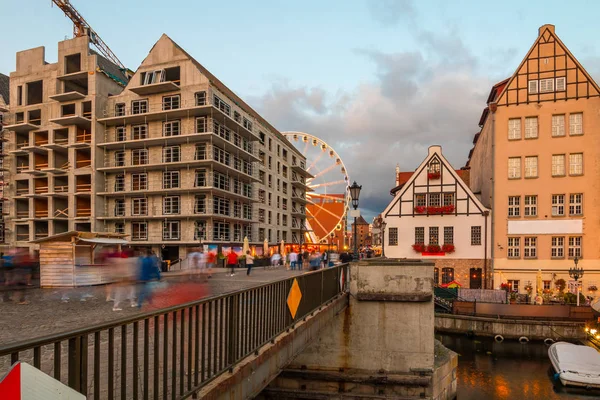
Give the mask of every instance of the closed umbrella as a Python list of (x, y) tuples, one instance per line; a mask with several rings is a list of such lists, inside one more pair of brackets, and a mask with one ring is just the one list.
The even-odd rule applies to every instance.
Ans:
[(242, 254), (245, 255), (246, 255), (249, 250), (249, 241), (247, 235), (245, 238), (244, 236), (243, 245)]
[(542, 272), (541, 269), (538, 269), (536, 280), (537, 292), (539, 294), (541, 294), (543, 291)]
[(268, 252), (268, 248), (269, 246), (267, 238), (266, 237), (264, 241), (263, 250), (264, 256), (269, 256)]
[(282, 240), (280, 244), (280, 253), (282, 257), (285, 257), (286, 253), (285, 248), (285, 244), (283, 240)]

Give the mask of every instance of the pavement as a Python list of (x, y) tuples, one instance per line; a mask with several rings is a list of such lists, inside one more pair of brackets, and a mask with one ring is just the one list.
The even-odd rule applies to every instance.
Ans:
[(28, 304), (18, 304), (12, 301), (0, 301), (0, 345), (7, 345), (11, 343), (59, 333), (133, 316), (146, 312), (215, 295), (236, 291), (307, 272), (307, 271), (291, 271), (281, 267), (273, 269), (257, 268), (252, 270), (251, 275), (247, 277), (245, 269), (239, 269), (232, 277), (223, 269), (215, 269), (211, 279), (207, 279), (206, 283), (190, 282), (187, 275), (177, 272), (164, 273), (163, 277), (168, 283), (166, 289), (156, 296), (153, 305), (145, 305), (141, 308), (131, 307), (129, 301), (122, 302), (120, 311), (113, 311), (113, 302), (106, 302), (106, 286), (98, 286), (79, 288), (59, 288), (43, 289), (37, 288), (27, 289), (26, 293)]

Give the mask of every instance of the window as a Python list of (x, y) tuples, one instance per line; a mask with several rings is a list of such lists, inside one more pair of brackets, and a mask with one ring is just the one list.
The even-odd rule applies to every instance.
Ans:
[(538, 136), (538, 118), (536, 117), (526, 117), (525, 120), (525, 138), (528, 139), (537, 138)]
[(196, 119), (196, 133), (205, 133), (206, 131), (207, 126), (206, 122), (206, 118), (202, 117)]
[(126, 129), (124, 126), (120, 126), (115, 128), (115, 140), (118, 141), (123, 141), (127, 140), (126, 135)]
[(569, 258), (572, 258), (576, 257), (581, 258), (582, 254), (581, 247), (581, 243), (582, 237), (569, 237), (569, 243), (568, 254)]
[(125, 116), (125, 110), (126, 112), (125, 103), (118, 103), (116, 104), (115, 105), (115, 116)]
[(163, 197), (163, 214), (166, 215), (179, 214), (180, 212), (180, 197), (178, 196), (167, 196)]
[(508, 280), (508, 284), (511, 292), (517, 292), (519, 291), (520, 281), (518, 280)]
[(524, 258), (536, 258), (537, 256), (536, 248), (537, 242), (537, 237), (525, 237), (524, 240)]
[(509, 119), (508, 124), (508, 139), (511, 140), (516, 140), (521, 139), (521, 119), (519, 118), (512, 118), (514, 119)]
[(132, 201), (132, 215), (147, 215), (147, 198), (133, 198)]
[(564, 237), (552, 237), (551, 242), (551, 257), (554, 258), (564, 258)]
[(135, 149), (133, 150), (132, 151), (132, 165), (143, 165), (148, 164), (148, 150), (146, 149)]
[(230, 116), (231, 112), (231, 108), (230, 105), (225, 102), (220, 98), (216, 95), (213, 95), (214, 105), (215, 107), (227, 115)]
[(164, 171), (163, 174), (163, 189), (170, 189), (179, 188), (180, 182), (180, 172), (178, 171)]
[(229, 191), (230, 189), (229, 177), (225, 175), (215, 171), (214, 173), (213, 171), (213, 186), (218, 189)]
[(132, 126), (132, 139), (135, 140), (146, 139), (148, 138), (148, 134), (147, 125), (134, 125), (136, 126)]
[(125, 190), (125, 176), (122, 174), (118, 174), (120, 175), (116, 175), (115, 180), (115, 192), (121, 192)]
[(169, 122), (164, 122), (163, 125), (163, 136), (167, 137), (180, 135), (180, 121), (171, 121)]
[(571, 153), (569, 156), (569, 162), (570, 170), (569, 175), (573, 176), (574, 175), (582, 175), (583, 173), (583, 154), (581, 153)]
[(565, 115), (553, 115), (552, 118), (552, 137), (558, 137), (565, 136)]
[(454, 268), (442, 268), (442, 284), (447, 284), (453, 281), (454, 279)]
[(429, 196), (429, 204), (430, 208), (432, 205), (433, 207), (440, 206), (440, 193), (430, 193)]
[(223, 198), (215, 196), (213, 199), (213, 213), (215, 214), (229, 216), (230, 212), (230, 200), (228, 199)]
[(398, 245), (398, 228), (389, 228), (388, 231), (388, 235), (389, 239), (388, 243), (390, 246), (394, 246)]
[(552, 195), (552, 216), (564, 216), (564, 207), (565, 197), (564, 193), (559, 195)]
[(229, 223), (223, 222), (214, 222), (213, 225), (213, 240), (228, 241), (230, 238), (230, 228)]
[(509, 196), (508, 199), (508, 217), (519, 217), (520, 215), (520, 196)]
[(117, 216), (124, 216), (125, 214), (125, 200), (123, 199), (115, 199), (115, 204), (114, 215)]
[(538, 81), (536, 80), (532, 80), (528, 81), (528, 90), (529, 94), (534, 94), (538, 93)]
[(194, 224), (194, 240), (206, 240), (207, 237), (206, 232), (207, 231), (206, 226), (206, 221), (195, 221)]
[(443, 205), (445, 206), (454, 205), (454, 193), (443, 193)]
[(197, 160), (205, 160), (206, 158), (206, 144), (204, 143), (200, 143), (195, 146), (195, 152), (194, 159)]
[(537, 178), (538, 176), (538, 157), (536, 156), (528, 156), (530, 157), (525, 157), (525, 178)]
[(258, 218), (259, 222), (264, 223), (265, 221), (265, 210), (263, 209), (259, 209)]
[(230, 165), (230, 154), (225, 151), (219, 147), (213, 146), (213, 157), (214, 161), (227, 165)]
[(147, 228), (147, 222), (133, 222), (132, 225), (132, 240), (147, 240), (148, 231)]
[(510, 237), (508, 238), (508, 242), (507, 257), (510, 258), (520, 258), (520, 238), (518, 237)]
[(565, 155), (563, 154), (554, 154), (556, 155), (552, 155), (552, 176), (565, 176)]
[(551, 290), (551, 282), (553, 281), (549, 280), (543, 280), (543, 289), (546, 290)]
[(566, 89), (566, 77), (558, 77), (560, 78), (556, 78), (556, 91), (565, 91)]
[(164, 82), (165, 78), (165, 70), (161, 69), (161, 70), (152, 71), (148, 71), (141, 74), (142, 81), (142, 85), (148, 85), (157, 83)]
[(203, 91), (195, 93), (195, 98), (196, 106), (205, 106), (206, 104), (206, 91)]
[(444, 244), (454, 244), (453, 237), (454, 239), (454, 232), (453, 227), (444, 227)]
[(583, 133), (583, 114), (581, 113), (573, 113), (569, 115), (569, 134), (572, 135), (582, 135)]
[(234, 120), (239, 123), (241, 123), (241, 115), (238, 111), (234, 111), (233, 116), (234, 116)]
[(194, 209), (194, 213), (197, 214), (205, 214), (206, 212), (206, 196), (204, 195), (196, 195), (195, 198)]
[(528, 195), (524, 196), (524, 216), (529, 217), (536, 216), (537, 214), (537, 196), (535, 195)]
[(416, 206), (420, 206), (424, 207), (427, 205), (426, 202), (426, 194), (416, 194), (415, 197), (415, 202)]
[(147, 113), (148, 111), (148, 101), (146, 100), (136, 100), (132, 101), (132, 114), (140, 114)]
[(439, 283), (439, 268), (434, 268), (434, 285), (438, 285)]
[(179, 109), (180, 107), (180, 98), (179, 94), (174, 96), (167, 96), (163, 97), (163, 101), (162, 104), (163, 110), (170, 110)]
[(117, 151), (114, 153), (115, 159), (115, 166), (125, 166), (125, 152), (123, 151)]
[(582, 200), (583, 194), (579, 193), (577, 194), (570, 194), (569, 209), (569, 214), (572, 215), (582, 215)]
[(125, 224), (123, 223), (115, 223), (115, 233), (121, 234), (125, 234)]
[(481, 226), (471, 226), (471, 245), (481, 245)]
[(202, 169), (200, 169), (195, 171), (195, 179), (194, 183), (195, 187), (203, 187), (207, 186), (206, 174), (206, 170)]
[(520, 179), (521, 177), (521, 158), (519, 157), (512, 157), (508, 159), (508, 178), (511, 179)]
[(423, 244), (425, 243), (424, 232), (424, 227), (415, 227), (415, 244)]
[(147, 190), (148, 186), (147, 173), (142, 173), (138, 174), (132, 174), (132, 190), (136, 191), (137, 190)]
[(429, 227), (429, 244), (432, 245), (438, 245), (439, 243), (439, 228), (437, 227)]
[(167, 146), (163, 148), (163, 162), (166, 163), (175, 162), (179, 162), (180, 160), (180, 147), (178, 146)]
[(243, 126), (248, 130), (252, 132), (253, 125), (251, 121), (250, 121), (244, 117), (243, 120)]
[(554, 92), (554, 79), (540, 79), (539, 82), (539, 89), (540, 93)]
[(180, 221), (163, 221), (163, 240), (179, 240), (180, 236)]

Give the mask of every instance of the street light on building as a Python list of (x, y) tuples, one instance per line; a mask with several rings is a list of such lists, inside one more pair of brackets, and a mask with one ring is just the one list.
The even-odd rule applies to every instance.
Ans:
[(383, 259), (385, 256), (385, 249), (384, 251), (385, 243), (385, 228), (387, 224), (383, 218), (381, 217), (380, 216), (381, 220), (380, 224), (381, 238), (381, 242), (382, 253), (381, 255)]
[(580, 304), (579, 293), (579, 287), (578, 280), (583, 277), (584, 273), (584, 272), (583, 268), (578, 268), (578, 258), (577, 255), (574, 259), (574, 267), (570, 268), (569, 271), (569, 276), (575, 280), (576, 290), (577, 302), (577, 306), (581, 305)]
[(357, 231), (357, 222), (356, 211), (358, 207), (359, 203), (359, 199), (361, 188), (362, 190), (362, 185), (358, 185), (355, 180), (349, 189), (353, 207), (355, 212), (354, 215), (353, 244), (354, 249), (353, 260), (356, 261), (358, 260)]

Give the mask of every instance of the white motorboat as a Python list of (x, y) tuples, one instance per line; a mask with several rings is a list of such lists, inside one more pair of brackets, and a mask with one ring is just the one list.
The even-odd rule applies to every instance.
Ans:
[(548, 353), (554, 369), (558, 378), (564, 386), (575, 386), (589, 388), (600, 388), (600, 353), (591, 347), (583, 345), (577, 345), (566, 342), (559, 342), (552, 344), (549, 348)]

